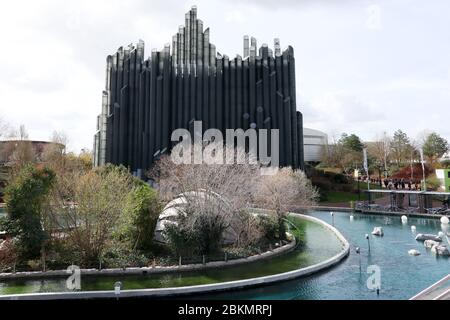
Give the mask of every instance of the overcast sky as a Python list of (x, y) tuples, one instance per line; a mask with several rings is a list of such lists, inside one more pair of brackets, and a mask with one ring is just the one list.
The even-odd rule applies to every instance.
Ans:
[(0, 117), (14, 126), (25, 125), (32, 139), (48, 139), (54, 130), (64, 130), (70, 138), (69, 149), (77, 152), (84, 147), (91, 149), (96, 120), (101, 108), (101, 95), (104, 88), (106, 56), (115, 52), (119, 46), (135, 43), (140, 39), (145, 40), (147, 56), (153, 48), (161, 49), (184, 22), (184, 14), (194, 3), (198, 8), (198, 16), (211, 31), (211, 42), (215, 44), (219, 52), (233, 57), (238, 53), (242, 55), (242, 35), (248, 34), (257, 38), (259, 44), (266, 43), (273, 47), (273, 38), (280, 37), (282, 48), (292, 44), (295, 49), (298, 110), (303, 112), (305, 126), (325, 131), (332, 137), (344, 132), (355, 133), (367, 141), (386, 130), (389, 134), (399, 127), (415, 138), (425, 130), (435, 130), (450, 141), (450, 1), (446, 0), (257, 0), (242, 2), (237, 0), (215, 1), (136, 0), (132, 1), (98, 0), (75, 1), (45, 0), (26, 1), (16, 0), (3, 3), (0, 15)]

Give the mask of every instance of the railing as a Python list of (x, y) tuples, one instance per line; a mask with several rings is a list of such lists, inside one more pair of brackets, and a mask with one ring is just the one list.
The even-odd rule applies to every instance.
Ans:
[(445, 277), (434, 284), (415, 295), (409, 300), (450, 300), (450, 274)]
[[(355, 210), (364, 211), (371, 211), (380, 212), (378, 211), (387, 212), (401, 213), (410, 214), (414, 214), (421, 213), (420, 208), (416, 207), (401, 207), (394, 205), (368, 204), (368, 202), (360, 201), (355, 203)], [(450, 215), (450, 209), (443, 207), (439, 207), (437, 208), (425, 208), (427, 214), (432, 215)]]

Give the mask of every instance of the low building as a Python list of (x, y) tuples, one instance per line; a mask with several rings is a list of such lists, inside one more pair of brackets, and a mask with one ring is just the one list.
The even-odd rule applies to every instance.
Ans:
[(63, 144), (52, 142), (46, 141), (24, 140), (4, 140), (0, 142), (0, 165), (6, 165), (11, 162), (14, 162), (14, 158), (18, 156), (18, 153), (28, 153), (27, 156), (31, 157), (31, 160), (38, 163), (43, 161), (46, 153), (50, 150), (63, 150), (66, 148)]
[[(4, 140), (0, 142), (0, 203), (3, 203), (3, 192), (8, 178), (10, 174), (10, 170), (13, 164), (19, 161), (27, 160), (36, 163), (40, 163), (44, 161), (46, 155), (49, 151), (53, 151), (57, 150), (62, 151), (66, 148), (63, 144), (46, 141), (22, 140)], [(0, 210), (0, 217), (1, 215), (1, 208)]]
[(328, 141), (327, 134), (318, 130), (307, 128), (303, 128), (304, 153), (304, 162), (318, 162), (322, 161), (323, 148), (327, 145)]

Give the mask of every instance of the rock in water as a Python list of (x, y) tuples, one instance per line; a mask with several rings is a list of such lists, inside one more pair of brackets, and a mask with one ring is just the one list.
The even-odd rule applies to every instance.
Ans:
[(425, 239), (424, 244), (425, 247), (430, 249), (433, 248), (433, 246), (438, 245), (439, 245), (439, 242), (432, 240), (426, 240)]
[(412, 256), (416, 256), (420, 255), (420, 252), (418, 250), (412, 249), (408, 251), (408, 254)]
[(439, 237), (439, 236), (431, 234), (421, 234), (421, 233), (416, 236), (415, 240), (420, 241), (431, 240), (439, 242), (442, 242), (442, 238)]
[(450, 252), (448, 248), (445, 245), (439, 244), (434, 246), (431, 249), (431, 251), (437, 255), (444, 256), (450, 256)]
[(372, 230), (372, 235), (381, 236), (385, 235), (384, 234), (383, 229), (382, 227), (375, 227), (373, 231)]

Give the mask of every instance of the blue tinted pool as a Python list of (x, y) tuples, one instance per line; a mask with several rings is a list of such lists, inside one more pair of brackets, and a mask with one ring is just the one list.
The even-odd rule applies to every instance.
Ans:
[[(354, 218), (351, 222), (349, 213), (337, 212), (334, 215), (334, 226), (347, 238), (351, 246), (351, 253), (347, 259), (333, 268), (312, 276), (272, 285), (230, 293), (216, 294), (207, 298), (258, 299), (409, 299), (414, 295), (450, 273), (450, 259), (437, 257), (424, 247), (422, 242), (416, 242), (415, 235), (411, 231), (411, 226), (415, 225), (418, 233), (432, 233), (436, 234), (442, 229), (439, 219), (408, 218), (408, 224), (402, 225), (400, 217), (360, 214), (354, 214)], [(381, 289), (379, 297), (375, 291), (368, 289), (366, 283), (369, 276), (366, 269), (370, 265), (379, 265), (381, 272)], [(377, 237), (370, 235), (371, 254), (368, 251), (368, 244), (364, 234), (370, 234), (375, 226), (382, 226), (384, 230), (384, 237)], [(321, 219), (331, 224), (332, 218), (329, 212), (311, 212), (310, 215)], [(361, 259), (362, 273), (359, 268), (359, 258), (355, 251), (356, 246), (361, 248)], [(408, 256), (409, 249), (415, 249), (421, 252), (421, 256)], [(448, 244), (447, 238), (444, 242)]]

